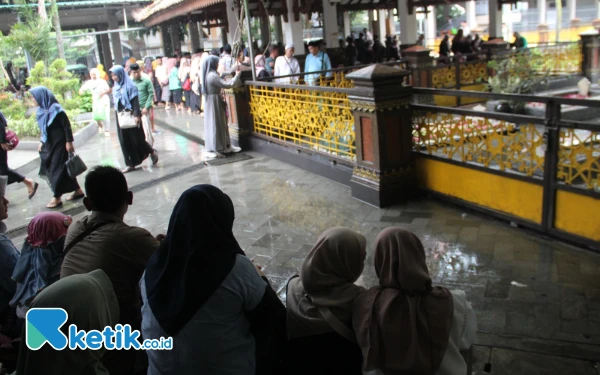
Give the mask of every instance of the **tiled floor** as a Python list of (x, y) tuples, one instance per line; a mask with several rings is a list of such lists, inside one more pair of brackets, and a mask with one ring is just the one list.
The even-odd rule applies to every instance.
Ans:
[[(353, 199), (347, 187), (256, 153), (246, 154), (252, 158), (218, 166), (203, 166), (200, 162), (202, 150), (199, 146), (164, 130), (155, 143), (162, 158), (158, 168), (149, 168), (127, 175), (130, 186), (139, 187), (126, 219), (128, 223), (145, 227), (155, 234), (165, 232), (172, 208), (182, 192), (193, 184), (210, 183), (218, 186), (231, 196), (236, 209), (235, 235), (248, 256), (264, 267), (265, 272), (281, 293), (288, 278), (298, 272), (303, 259), (320, 233), (331, 226), (346, 226), (362, 233), (368, 238), (370, 255), (375, 236), (384, 228), (393, 225), (401, 226), (415, 232), (422, 240), (427, 252), (429, 269), (436, 283), (466, 291), (478, 318), (478, 344), (475, 348), (475, 373), (483, 375), (486, 363), (491, 363), (491, 374), (599, 374), (597, 364), (600, 360), (600, 256), (555, 241), (542, 238), (485, 218), (473, 215), (435, 201), (421, 200), (384, 209), (377, 209)], [(122, 159), (116, 138), (107, 141), (99, 138), (79, 150), (88, 165), (106, 162), (119, 165)], [(10, 208), (9, 228), (22, 225), (50, 198), (46, 186), (33, 202), (15, 197)], [(202, 127), (199, 117), (171, 114), (167, 121), (172, 125), (198, 129)], [(369, 255), (365, 271), (360, 280), (361, 285), (370, 286), (377, 282)], [(9, 197), (23, 195), (18, 187), (11, 186), (8, 191)], [(20, 235), (14, 242), (23, 242)]]

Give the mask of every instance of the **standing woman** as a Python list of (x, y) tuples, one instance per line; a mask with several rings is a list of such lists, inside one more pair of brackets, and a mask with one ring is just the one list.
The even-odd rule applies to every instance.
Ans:
[(27, 188), (29, 199), (32, 199), (36, 192), (39, 184), (28, 178), (9, 168), (7, 162), (7, 152), (13, 149), (14, 147), (7, 138), (7, 121), (2, 112), (0, 110), (0, 175), (8, 177), (8, 185), (15, 182), (20, 183), (24, 183)]
[(113, 99), (117, 113), (117, 124), (119, 124), (118, 113), (124, 111), (132, 111), (136, 120), (138, 126), (133, 128), (123, 129), (118, 125), (117, 131), (125, 161), (127, 167), (121, 172), (126, 173), (133, 171), (139, 165), (149, 156), (151, 156), (152, 164), (156, 165), (158, 158), (155, 151), (145, 140), (145, 134), (141, 124), (141, 111), (138, 96), (138, 92), (137, 88), (122, 66), (116, 65), (110, 69), (115, 84), (113, 88)]
[[(190, 108), (192, 112), (196, 114), (200, 114), (201, 110), (202, 90), (200, 80), (200, 74), (201, 54), (197, 54), (193, 59), (191, 65), (190, 74), (190, 78), (192, 85), (192, 90), (190, 94)], [(197, 84), (198, 92), (194, 91), (194, 84)]]
[(209, 56), (203, 61), (202, 72), (203, 78), (202, 92), (205, 97), (205, 116), (204, 125), (205, 145), (208, 157), (212, 158), (219, 157), (224, 157), (224, 153), (238, 152), (242, 150), (238, 147), (232, 146), (228, 130), (227, 121), (225, 114), (225, 104), (221, 94), (221, 89), (233, 88), (239, 84), (240, 80), (239, 70), (232, 81), (228, 82), (224, 81), (219, 75), (217, 71), (219, 62), (219, 58), (215, 56)]
[(191, 82), (187, 90), (184, 84), (186, 80), (190, 79), (191, 66), (191, 62), (189, 56), (184, 56), (181, 60), (181, 64), (178, 75), (183, 90), (183, 94), (185, 98), (185, 102), (182, 106), (182, 109), (187, 106), (187, 111), (191, 114)]
[(40, 143), (38, 147), (41, 162), (39, 175), (48, 181), (54, 194), (53, 198), (46, 207), (50, 209), (56, 209), (63, 206), (62, 195), (69, 192), (74, 192), (66, 201), (71, 201), (83, 198), (84, 194), (75, 178), (70, 177), (65, 164), (69, 157), (69, 153), (74, 153), (73, 136), (70, 122), (63, 108), (50, 90), (43, 86), (39, 86), (29, 90), (38, 106), (36, 118), (41, 134)]
[(85, 91), (90, 90), (92, 94), (93, 104), (93, 110), (94, 114), (98, 113), (103, 114), (105, 119), (101, 121), (97, 120), (100, 132), (104, 131), (105, 136), (110, 136), (110, 100), (108, 94), (111, 90), (106, 80), (102, 79), (100, 76), (100, 72), (97, 68), (90, 71), (90, 80), (86, 81), (81, 87), (79, 91), (80, 95)]
[[(181, 82), (179, 78), (179, 64), (176, 58), (170, 58), (168, 67), (169, 71), (169, 89), (171, 92), (171, 97), (174, 104), (177, 110), (183, 110), (182, 97), (182, 86)], [(167, 105), (167, 109), (169, 108)]]
[(168, 67), (167, 69), (168, 62), (168, 58), (163, 57), (160, 64), (157, 65), (155, 72), (156, 78), (160, 86), (161, 90), (160, 89), (161, 94), (158, 102), (164, 102), (167, 110), (169, 107), (170, 93), (168, 85), (169, 85), (168, 72)]

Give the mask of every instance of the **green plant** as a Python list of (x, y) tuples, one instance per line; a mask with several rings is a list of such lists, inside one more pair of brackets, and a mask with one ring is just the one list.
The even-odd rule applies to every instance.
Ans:
[[(488, 63), (488, 67), (494, 71), (493, 75), (488, 81), (488, 86), (492, 93), (513, 94), (533, 94), (535, 89), (545, 84), (550, 70), (541, 68), (527, 51), (515, 53), (508, 56), (502, 56), (493, 60)], [(520, 101), (513, 101), (509, 103), (515, 112), (521, 112), (524, 108), (526, 102)]]
[(92, 112), (93, 110), (93, 103), (92, 94), (88, 91), (87, 90), (84, 94), (79, 97), (80, 101), (80, 105), (79, 107), (84, 113), (87, 112)]
[(26, 6), (21, 6), (18, 11), (21, 21), (13, 25), (10, 30), (10, 34), (5, 38), (7, 46), (12, 49), (20, 49), (28, 51), (34, 60), (39, 61), (48, 61), (49, 57), (49, 53), (52, 43), (51, 33), (52, 29), (52, 22), (49, 20), (44, 20), (34, 12), (32, 7)]

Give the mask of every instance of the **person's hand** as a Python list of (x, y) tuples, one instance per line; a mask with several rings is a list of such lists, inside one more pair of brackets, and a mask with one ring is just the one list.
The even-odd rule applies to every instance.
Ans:
[(138, 126), (140, 126), (142, 122), (141, 117), (135, 117), (135, 121)]
[(70, 153), (73, 153), (75, 150), (72, 142), (67, 142), (66, 145), (66, 151)]
[(262, 267), (255, 264), (254, 263), (255, 268), (257, 271), (260, 277), (266, 277), (266, 276), (262, 270)]
[(142, 115), (146, 115), (148, 113), (148, 109), (147, 108), (143, 108), (142, 111)]
[(14, 146), (10, 144), (6, 143), (2, 144), (1, 145), (2, 149), (6, 151), (10, 151), (10, 150), (14, 149)]
[(160, 242), (161, 243), (165, 240), (166, 236), (167, 235), (161, 234), (160, 234), (156, 236), (156, 240)]
[(41, 152), (42, 150), (43, 144), (41, 141), (38, 146), (38, 152)]

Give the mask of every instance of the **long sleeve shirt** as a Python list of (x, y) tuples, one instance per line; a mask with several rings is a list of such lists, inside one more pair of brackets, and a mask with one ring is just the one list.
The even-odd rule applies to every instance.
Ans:
[[(312, 54), (307, 55), (305, 65), (305, 73), (315, 72), (332, 69), (331, 63), (329, 57), (325, 52), (320, 51), (316, 56)], [(318, 85), (318, 78), (320, 74), (308, 74), (304, 77), (308, 85)], [(326, 77), (331, 77), (333, 73), (328, 72)]]
[[(300, 73), (300, 66), (297, 59), (294, 56), (289, 59), (285, 56), (279, 56), (276, 60), (274, 70), (274, 75), (275, 77), (291, 75)], [(298, 81), (298, 77), (288, 77), (276, 79), (276, 83), (294, 84)]]
[(16, 290), (16, 283), (11, 279), (16, 265), (19, 258), (19, 253), (11, 241), (3, 232), (0, 235), (0, 309), (7, 307), (9, 302), (12, 298)]
[(143, 77), (139, 80), (133, 80), (138, 90), (138, 96), (139, 104), (142, 109), (145, 108), (150, 109), (153, 105), (154, 93), (154, 89), (151, 81), (148, 78)]

